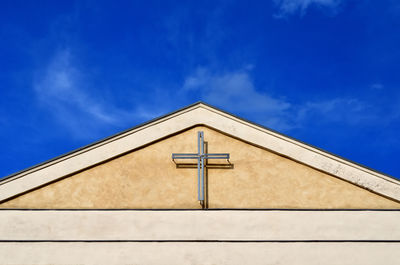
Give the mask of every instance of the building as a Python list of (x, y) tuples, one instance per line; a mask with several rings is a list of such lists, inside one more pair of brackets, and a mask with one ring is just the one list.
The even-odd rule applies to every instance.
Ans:
[(2, 179), (0, 185), (0, 264), (262, 264), (343, 264), (400, 264), (400, 182), (388, 176), (242, 119), (203, 103), (197, 103), (185, 108)]

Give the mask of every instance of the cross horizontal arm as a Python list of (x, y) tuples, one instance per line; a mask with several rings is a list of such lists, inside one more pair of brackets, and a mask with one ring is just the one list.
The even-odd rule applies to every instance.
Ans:
[(207, 153), (209, 154), (205, 154), (204, 157), (206, 159), (229, 159), (230, 157), (231, 156), (227, 153)]
[(229, 159), (230, 157), (231, 156), (227, 153), (212, 153), (201, 155), (194, 153), (176, 153), (172, 154), (172, 159), (197, 159), (201, 157), (202, 157), (205, 159)]
[(172, 155), (172, 159), (198, 159), (199, 157), (199, 155), (195, 153), (175, 153), (173, 154)]

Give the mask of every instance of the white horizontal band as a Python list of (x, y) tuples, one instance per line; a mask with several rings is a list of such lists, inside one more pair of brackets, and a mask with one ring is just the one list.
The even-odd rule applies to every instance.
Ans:
[(0, 240), (242, 240), (246, 241), (259, 240), (275, 241), (288, 240), (306, 241), (311, 240), (362, 240), (366, 241), (387, 240), (400, 240), (400, 211), (255, 211), (238, 210), (208, 211), (140, 211), (83, 211), (79, 210), (71, 211), (44, 210), (38, 211), (0, 210)]
[(59, 264), (112, 265), (116, 264), (121, 265), (143, 264), (150, 265), (202, 265), (206, 264), (233, 265), (274, 265), (279, 264), (302, 265), (319, 265), (323, 264), (334, 265), (375, 265), (379, 264), (390, 265), (398, 265), (400, 249), (400, 244), (388, 243), (183, 243), (177, 242), (175, 243), (0, 243), (0, 255), (2, 264), (10, 264), (27, 265), (35, 264), (40, 265)]

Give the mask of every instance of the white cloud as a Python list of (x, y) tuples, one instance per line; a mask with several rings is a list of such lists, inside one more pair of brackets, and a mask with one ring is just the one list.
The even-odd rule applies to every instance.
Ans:
[(91, 137), (106, 126), (120, 126), (136, 118), (140, 117), (141, 114), (136, 112), (123, 110), (104, 100), (95, 90), (89, 88), (89, 82), (81, 69), (75, 64), (70, 52), (66, 49), (58, 52), (50, 61), (48, 65), (38, 71), (34, 85), (35, 92), (40, 104), (75, 136), (81, 138)]
[(212, 103), (216, 102), (223, 105), (234, 105), (237, 110), (241, 111), (245, 110), (258, 111), (266, 113), (273, 112), (282, 112), (289, 108), (290, 104), (280, 99), (271, 97), (256, 90), (248, 72), (244, 71), (231, 72), (218, 75), (213, 75), (206, 69), (198, 69), (194, 75), (187, 78), (184, 84), (184, 89), (195, 89), (200, 90), (200, 92), (207, 101)]
[(302, 17), (306, 12), (307, 10), (310, 6), (315, 6), (321, 8), (327, 8), (335, 12), (339, 6), (342, 1), (343, 0), (273, 0), (275, 4), (279, 9), (279, 13), (275, 15), (278, 18), (287, 17), (285, 16), (291, 15), (299, 11)]
[(370, 88), (374, 90), (382, 90), (384, 87), (384, 85), (380, 83), (376, 83), (372, 84)]
[(243, 70), (218, 74), (214, 74), (206, 68), (199, 68), (191, 75), (186, 78), (183, 85), (183, 90), (187, 92), (196, 92), (202, 99), (211, 104), (229, 109), (234, 108), (235, 111), (246, 113), (259, 113), (265, 116), (263, 120), (269, 126), (279, 129), (287, 129), (291, 126), (284, 117), (291, 106), (286, 100), (257, 91), (248, 72), (251, 68)]
[(320, 123), (324, 121), (331, 123), (335, 122), (343, 124), (355, 125), (369, 122), (375, 120), (380, 120), (371, 106), (360, 100), (352, 98), (332, 98), (334, 99), (307, 102), (299, 107), (297, 111), (297, 123), (302, 124), (312, 121), (317, 121)]
[[(211, 104), (247, 117), (272, 128), (284, 132), (313, 123), (327, 122), (354, 125), (383, 123), (378, 110), (362, 101), (357, 99), (341, 97), (336, 97), (299, 103), (294, 103), (288, 98), (277, 96), (265, 87), (257, 87), (251, 75), (253, 66), (251, 65), (238, 70), (225, 72), (212, 71), (205, 67), (199, 68), (185, 78), (176, 100), (188, 102), (198, 98)], [(44, 68), (38, 72), (34, 87), (38, 101), (47, 111), (51, 115), (75, 137), (84, 138), (102, 135), (103, 128), (118, 127), (126, 127), (137, 122), (149, 120), (165, 113), (164, 109), (173, 109), (176, 103), (165, 101), (166, 96), (161, 88), (146, 105), (139, 105), (135, 104), (130, 110), (120, 108), (109, 100), (101, 96), (101, 91), (92, 88), (88, 77), (82, 73), (86, 72), (76, 64), (68, 50), (63, 50), (56, 54)]]
[(251, 68), (236, 71), (221, 73), (215, 73), (206, 68), (199, 68), (185, 79), (182, 90), (186, 93), (191, 93), (208, 103), (239, 114), (244, 114), (273, 129), (284, 132), (312, 124), (320, 124), (325, 122), (333, 124), (337, 124), (353, 126), (376, 124), (383, 124), (385, 121), (379, 116), (379, 109), (359, 99), (344, 97), (334, 97), (326, 99), (317, 99), (310, 101), (294, 103), (288, 98), (284, 98), (276, 96), (268, 92), (268, 88), (259, 88), (263, 91), (257, 89), (251, 77)]

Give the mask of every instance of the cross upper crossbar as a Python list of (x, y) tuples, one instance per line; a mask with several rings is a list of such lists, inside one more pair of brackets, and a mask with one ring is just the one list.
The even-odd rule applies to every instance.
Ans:
[(204, 203), (204, 193), (205, 195), (204, 187), (205, 189), (204, 180), (204, 169), (206, 165), (205, 162), (208, 159), (227, 159), (229, 162), (230, 154), (228, 153), (204, 153), (204, 134), (201, 130), (198, 133), (198, 153), (172, 153), (172, 160), (174, 161), (180, 159), (197, 159), (198, 179), (198, 200), (202, 203)]
[(181, 153), (175, 153), (173, 154), (172, 155), (172, 159), (199, 159), (197, 158), (202, 157), (205, 159), (229, 159), (229, 154), (227, 153), (215, 153), (199, 155), (200, 154), (193, 154), (187, 153), (189, 154)]

